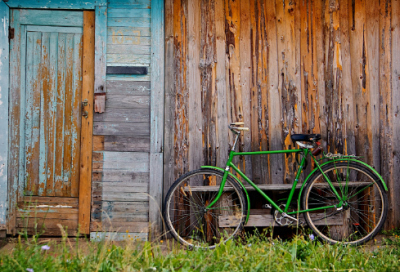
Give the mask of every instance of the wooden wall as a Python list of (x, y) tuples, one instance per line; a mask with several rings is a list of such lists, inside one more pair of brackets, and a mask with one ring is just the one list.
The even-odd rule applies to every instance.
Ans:
[[(148, 198), (149, 186), (150, 119), (150, 78), (151, 74), (150, 61), (151, 29), (150, 6), (150, 0), (109, 0), (107, 10), (107, 66), (148, 66), (149, 74), (144, 76), (132, 75), (107, 75), (106, 82), (106, 107), (104, 113), (95, 113), (94, 120), (92, 194), (92, 207), (91, 232), (106, 231), (128, 232), (131, 237), (146, 239), (149, 223), (149, 202)], [(114, 239), (125, 239), (119, 236)], [(103, 232), (102, 237), (109, 234)]]
[[(165, 54), (165, 107), (164, 194), (178, 176), (203, 164), (224, 166), (233, 137), (226, 126), (231, 122), (242, 121), (251, 128), (240, 140), (239, 150), (245, 151), (287, 149), (294, 148), (289, 136), (294, 133), (322, 133), (323, 145), (326, 151), (364, 156), (363, 160), (372, 165), (382, 174), (389, 187), (390, 208), (386, 228), (400, 227), (400, 183), (398, 179), (400, 172), (400, 114), (400, 1), (394, 0), (369, 1), (365, 0), (182, 0), (165, 0)], [(257, 183), (292, 183), (296, 164), (292, 156), (275, 155), (239, 158), (237, 162), (245, 173)]]

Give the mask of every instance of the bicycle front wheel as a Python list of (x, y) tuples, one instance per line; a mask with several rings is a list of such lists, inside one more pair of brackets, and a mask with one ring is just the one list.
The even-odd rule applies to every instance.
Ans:
[[(304, 213), (305, 219), (311, 229), (324, 240), (330, 243), (336, 243), (340, 242), (346, 244), (360, 245), (373, 238), (382, 228), (386, 218), (388, 210), (388, 198), (379, 177), (361, 163), (346, 161), (328, 163), (322, 169), (333, 185), (334, 190), (326, 180), (321, 171), (317, 171), (310, 179), (305, 188), (302, 201), (303, 209), (316, 209), (312, 211)], [(341, 206), (337, 196), (338, 195), (344, 200)], [(320, 209), (323, 207), (328, 207), (325, 209)]]
[(218, 192), (223, 176), (223, 172), (210, 169), (200, 169), (188, 173), (179, 178), (171, 187), (165, 199), (164, 214), (166, 225), (174, 238), (184, 245), (190, 248), (204, 248), (213, 249), (218, 243), (226, 241), (233, 238), (242, 230), (245, 217), (247, 210), (247, 204), (242, 189), (235, 180), (228, 176), (221, 196), (213, 206), (209, 209), (205, 208), (217, 197)]

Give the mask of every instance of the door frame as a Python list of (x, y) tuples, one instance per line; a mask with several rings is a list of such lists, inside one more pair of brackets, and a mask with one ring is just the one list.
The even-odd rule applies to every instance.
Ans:
[[(10, 14), (9, 8), (24, 9), (28, 8), (49, 9), (56, 9), (84, 10), (84, 34), (85, 36), (85, 27), (88, 34), (86, 41), (83, 36), (83, 52), (89, 54), (87, 59), (83, 58), (82, 81), (82, 101), (87, 98), (88, 104), (85, 108), (88, 112), (88, 118), (82, 117), (81, 138), (81, 152), (79, 198), (79, 218), (80, 234), (90, 234), (91, 187), (92, 163), (92, 153), (94, 92), (105, 92), (106, 86), (106, 66), (107, 22), (107, 0), (86, 1), (77, 5), (77, 1), (71, 0), (57, 2), (44, 0), (40, 1), (12, 0), (5, 2), (0, 2), (1, 11), (0, 17), (4, 22), (6, 33), (0, 29), (0, 37), (8, 37), (0, 40), (0, 57), (3, 63), (0, 67), (0, 73), (1, 81), (0, 100), (0, 125), (7, 128), (11, 126), (11, 135), (8, 135), (8, 129), (0, 130), (0, 172), (0, 230), (7, 229), (8, 234), (16, 234), (16, 208), (18, 200), (18, 192), (24, 185), (12, 176), (14, 171), (10, 167), (11, 160), (9, 147), (13, 147), (12, 136), (17, 135), (16, 139), (19, 143), (19, 116), (13, 119), (11, 105), (8, 98), (10, 92), (10, 102), (14, 97), (19, 98), (20, 92), (19, 85), (11, 86), (9, 79), (10, 71), (16, 71), (18, 77), (20, 73), (20, 68), (12, 62), (9, 50), (10, 44), (8, 26), (13, 27), (13, 22), (9, 22)], [(20, 31), (16, 30), (14, 36), (15, 41), (19, 40)], [(16, 43), (16, 49), (20, 49), (17, 41)], [(87, 10), (94, 10), (94, 12), (85, 12)], [(6, 116), (9, 118), (1, 118), (1, 116)], [(4, 64), (10, 63), (10, 67)]]

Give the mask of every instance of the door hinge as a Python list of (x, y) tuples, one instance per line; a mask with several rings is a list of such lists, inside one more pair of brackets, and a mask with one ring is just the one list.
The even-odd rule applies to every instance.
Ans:
[(9, 28), (9, 41), (13, 39), (14, 39), (15, 29), (10, 27)]

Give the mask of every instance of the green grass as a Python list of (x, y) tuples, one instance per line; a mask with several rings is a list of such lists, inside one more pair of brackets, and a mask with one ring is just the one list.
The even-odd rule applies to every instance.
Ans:
[(244, 240), (229, 241), (226, 245), (221, 244), (214, 250), (182, 250), (178, 244), (169, 241), (162, 243), (137, 242), (128, 240), (121, 246), (117, 246), (108, 241), (98, 243), (87, 241), (83, 243), (73, 243), (66, 236), (60, 244), (49, 244), (51, 250), (42, 250), (43, 243), (38, 242), (36, 237), (28, 239), (20, 238), (14, 250), (10, 253), (0, 253), (0, 271), (26, 272), (28, 267), (36, 272), (43, 271), (182, 271), (400, 271), (400, 239), (396, 237), (392, 239), (390, 246), (382, 246), (374, 251), (363, 247), (348, 247), (337, 245), (329, 245), (310, 240), (308, 236), (297, 236), (291, 240), (285, 241), (270, 238), (265, 235), (255, 234)]

